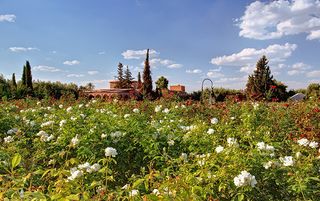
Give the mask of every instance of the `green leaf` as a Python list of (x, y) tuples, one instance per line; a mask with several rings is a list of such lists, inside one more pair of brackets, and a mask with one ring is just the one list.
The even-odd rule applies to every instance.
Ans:
[(244, 200), (244, 194), (239, 194), (238, 197), (238, 201), (240, 201)]
[(75, 194), (73, 194), (68, 196), (67, 195), (66, 199), (73, 200), (79, 200), (79, 195)]
[(139, 179), (133, 183), (132, 188), (134, 189), (138, 186), (143, 182), (144, 182), (144, 179)]
[(21, 160), (21, 155), (18, 153), (16, 153), (12, 159), (11, 164), (12, 168), (15, 168), (16, 167), (20, 164)]

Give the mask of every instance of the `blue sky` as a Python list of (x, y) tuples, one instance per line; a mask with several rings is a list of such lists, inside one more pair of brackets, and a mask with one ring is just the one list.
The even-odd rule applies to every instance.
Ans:
[(153, 81), (163, 75), (169, 79), (169, 84), (184, 84), (188, 91), (200, 89), (202, 79), (208, 77), (213, 80), (216, 87), (220, 87), (240, 89), (244, 88), (248, 74), (252, 73), (257, 60), (264, 54), (269, 58), (271, 70), (277, 80), (284, 82), (290, 89), (306, 87), (310, 82), (320, 82), (319, 52), (320, 42), (320, 0), (282, 0), (268, 1), (200, 0), (80, 0), (0, 0), (0, 72), (9, 79), (14, 72), (20, 80), (22, 67), (27, 59), (33, 67), (33, 79), (68, 82), (72, 82), (83, 85), (91, 81), (99, 88), (108, 88), (108, 80), (114, 79), (119, 62), (129, 66), (134, 77), (143, 69), (146, 48), (151, 48), (151, 62)]

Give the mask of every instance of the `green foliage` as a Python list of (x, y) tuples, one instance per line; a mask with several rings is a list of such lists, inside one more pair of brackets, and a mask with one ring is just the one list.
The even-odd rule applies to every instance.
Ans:
[(124, 88), (130, 88), (133, 86), (131, 86), (133, 78), (128, 66), (127, 66), (125, 71), (124, 80)]
[(309, 99), (311, 97), (316, 98), (320, 97), (320, 84), (316, 83), (312, 83), (307, 87), (306, 94)]
[[(319, 134), (320, 102), (315, 100), (298, 103), (256, 103), (242, 102), (235, 104), (227, 102), (214, 104), (210, 106), (198, 104), (186, 105), (180, 102), (164, 100), (156, 101), (128, 102), (113, 102), (109, 103), (96, 101), (70, 103), (61, 101), (51, 102), (46, 101), (21, 100), (13, 102), (4, 102), (0, 108), (0, 136), (2, 143), (0, 150), (0, 200), (164, 200), (318, 200), (320, 194), (318, 152), (319, 147), (311, 146), (312, 141), (319, 143)], [(235, 179), (243, 170), (255, 177), (256, 184), (248, 183), (237, 183)], [(285, 164), (281, 158), (292, 155), (293, 163)], [(107, 146), (115, 149), (117, 153), (105, 155)], [(303, 138), (308, 140), (308, 146), (300, 145), (297, 140)], [(95, 170), (90, 169), (93, 164), (98, 164), (99, 168)]]
[(118, 82), (116, 87), (122, 89), (120, 88), (124, 88), (125, 84), (125, 81), (123, 73), (123, 65), (124, 64), (120, 63), (118, 65), (118, 74), (117, 78)]
[(267, 56), (262, 56), (259, 60), (256, 65), (256, 69), (252, 75), (249, 75), (248, 80), (246, 87), (246, 92), (248, 96), (252, 99), (262, 100), (267, 98), (267, 93), (269, 93), (269, 91), (272, 85), (274, 85), (273, 77), (271, 74), (270, 68), (268, 65), (268, 61), (266, 57)]
[(168, 79), (163, 76), (161, 76), (156, 82), (156, 88), (159, 89), (168, 89), (168, 83), (169, 83)]
[(152, 82), (151, 71), (149, 63), (149, 49), (147, 50), (146, 59), (144, 64), (143, 79), (143, 93), (144, 97), (151, 99), (153, 95), (152, 90)]

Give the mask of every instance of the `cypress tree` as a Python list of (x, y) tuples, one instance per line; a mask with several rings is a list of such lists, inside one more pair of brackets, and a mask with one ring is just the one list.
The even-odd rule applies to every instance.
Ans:
[(140, 72), (138, 72), (138, 89), (140, 89), (142, 85), (141, 76)]
[(32, 93), (33, 89), (32, 80), (31, 67), (29, 61), (26, 61), (26, 75), (25, 73), (26, 77), (26, 83), (27, 89), (29, 89)]
[(123, 88), (124, 86), (124, 82), (123, 69), (123, 65), (124, 64), (120, 63), (118, 65), (118, 74), (117, 79), (118, 81), (117, 88)]
[(127, 88), (131, 88), (131, 86), (133, 78), (131, 73), (127, 65), (125, 72), (124, 79), (124, 87)]
[(152, 80), (150, 67), (149, 62), (149, 49), (147, 49), (146, 59), (144, 64), (143, 79), (143, 93), (146, 97), (150, 97), (152, 94)]
[(22, 82), (22, 86), (26, 87), (27, 84), (25, 83), (27, 83), (26, 78), (26, 67), (24, 64), (23, 69), (23, 71), (21, 80)]
[(15, 91), (17, 89), (17, 85), (15, 75), (15, 73), (13, 73), (12, 76), (12, 87)]

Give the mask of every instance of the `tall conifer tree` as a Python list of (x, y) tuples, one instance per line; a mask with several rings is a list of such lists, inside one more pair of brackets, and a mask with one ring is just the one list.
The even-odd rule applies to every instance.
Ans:
[(123, 88), (124, 86), (124, 80), (123, 69), (123, 65), (124, 64), (120, 63), (118, 65), (118, 74), (117, 79), (118, 81), (117, 88)]
[(151, 97), (152, 95), (152, 80), (150, 67), (149, 60), (149, 49), (147, 49), (146, 59), (144, 63), (143, 80), (143, 94), (147, 97)]
[(133, 78), (128, 66), (127, 65), (125, 72), (124, 78), (124, 82), (125, 88), (131, 88), (131, 86)]

